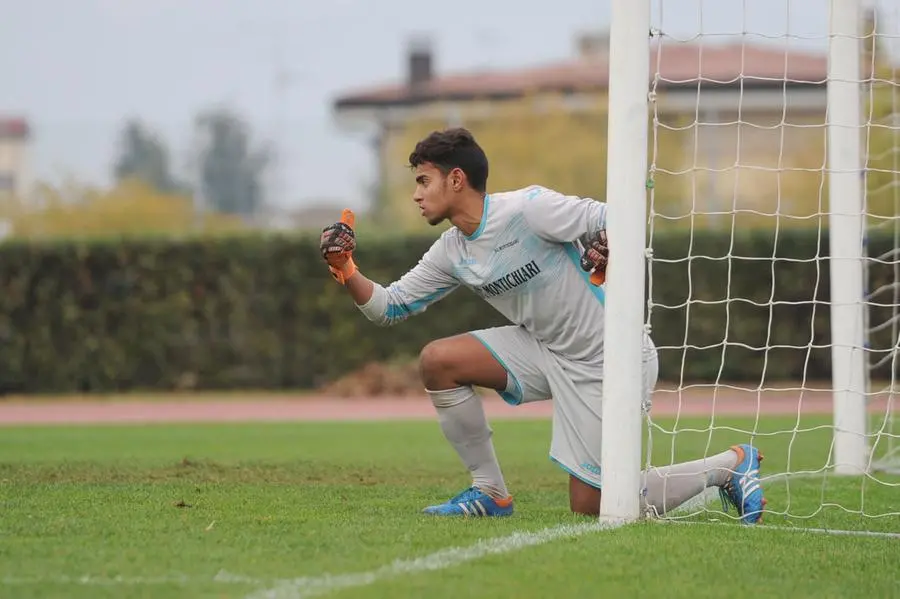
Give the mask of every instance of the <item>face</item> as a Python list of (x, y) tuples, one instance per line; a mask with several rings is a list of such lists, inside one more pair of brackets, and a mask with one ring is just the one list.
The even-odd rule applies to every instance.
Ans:
[(415, 168), (415, 177), (416, 185), (413, 198), (421, 210), (421, 214), (430, 225), (436, 225), (449, 218), (454, 196), (454, 183), (458, 187), (459, 174), (456, 169), (444, 176), (440, 170), (430, 163), (424, 163)]

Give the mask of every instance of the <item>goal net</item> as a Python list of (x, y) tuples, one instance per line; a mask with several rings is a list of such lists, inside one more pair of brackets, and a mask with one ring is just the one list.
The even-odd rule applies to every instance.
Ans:
[[(751, 443), (765, 455), (761, 473), (768, 501), (765, 524), (900, 533), (900, 390), (897, 383), (900, 333), (900, 3), (853, 0), (652, 0), (650, 8), (647, 183), (644, 321), (659, 351), (660, 377), (652, 409), (642, 422), (642, 467), (658, 467), (719, 453), (736, 443)], [(711, 492), (663, 518), (730, 521), (738, 517)], [(611, 204), (610, 237), (614, 236), (616, 206)], [(618, 118), (611, 89), (610, 120)], [(611, 271), (608, 298), (617, 292)]]

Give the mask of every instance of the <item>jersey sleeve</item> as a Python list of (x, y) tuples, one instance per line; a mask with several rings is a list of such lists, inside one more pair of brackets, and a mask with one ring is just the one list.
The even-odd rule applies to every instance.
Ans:
[(568, 195), (540, 186), (533, 186), (526, 189), (523, 210), (525, 221), (534, 233), (545, 240), (559, 243), (572, 242), (592, 235), (606, 226), (606, 204), (592, 199)]
[(445, 241), (443, 236), (432, 245), (415, 266), (400, 278), (386, 287), (375, 282), (372, 298), (365, 304), (359, 307), (369, 320), (380, 326), (391, 326), (423, 312), (432, 304), (446, 296), (458, 287), (460, 283), (453, 273), (450, 259), (447, 254)]

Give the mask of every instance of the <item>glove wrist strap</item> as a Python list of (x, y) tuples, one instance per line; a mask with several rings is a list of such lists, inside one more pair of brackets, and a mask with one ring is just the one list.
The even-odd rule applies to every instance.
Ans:
[(332, 275), (338, 283), (345, 285), (352, 275), (356, 273), (358, 269), (353, 260), (350, 256), (342, 267), (337, 267), (329, 265), (328, 268)]

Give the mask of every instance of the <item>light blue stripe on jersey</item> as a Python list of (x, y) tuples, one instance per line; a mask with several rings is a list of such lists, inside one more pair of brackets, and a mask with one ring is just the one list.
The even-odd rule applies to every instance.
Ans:
[(483, 209), (480, 222), (478, 227), (475, 232), (468, 236), (466, 236), (466, 240), (473, 241), (480, 237), (483, 232), (486, 225), (488, 214), (490, 198), (490, 195), (486, 195), (483, 201)]
[(418, 300), (416, 300), (407, 305), (388, 303), (386, 316), (390, 319), (404, 318), (410, 315), (417, 314), (426, 308), (431, 304), (437, 301), (454, 289), (454, 287), (444, 287)]
[(574, 265), (576, 269), (580, 274), (590, 290), (602, 305), (605, 305), (605, 292), (601, 286), (593, 285), (590, 281), (590, 273), (582, 269), (580, 263), (581, 256), (577, 247), (574, 243), (571, 242), (564, 244), (567, 255)]

